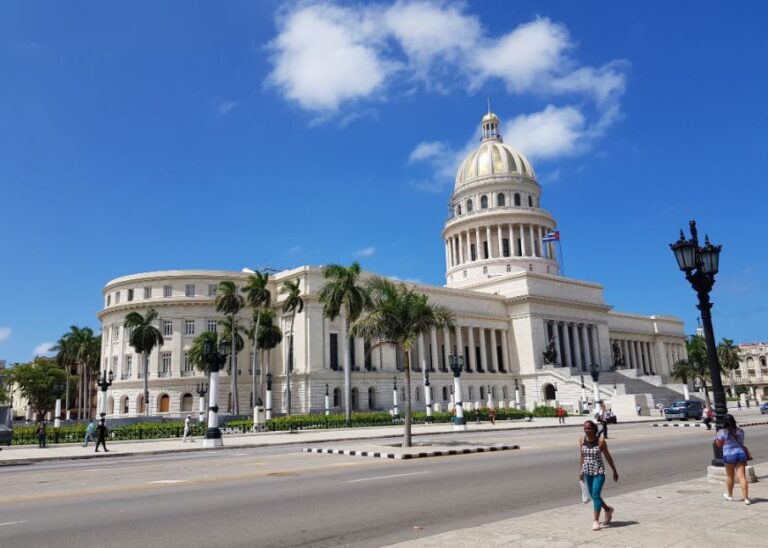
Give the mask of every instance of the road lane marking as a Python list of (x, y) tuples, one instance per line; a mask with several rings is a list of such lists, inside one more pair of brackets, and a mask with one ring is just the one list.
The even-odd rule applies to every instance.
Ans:
[(170, 484), (183, 483), (187, 481), (187, 480), (172, 479), (169, 479), (165, 480), (157, 480), (148, 482), (148, 483), (153, 484)]
[(22, 520), (18, 521), (15, 521), (0, 523), (0, 526), (13, 525), (26, 523), (28, 521), (26, 520)]
[(400, 477), (411, 476), (415, 475), (428, 474), (433, 473), (430, 471), (421, 471), (419, 472), (407, 473), (392, 475), (371, 477), (367, 478), (362, 478), (353, 480), (349, 480), (345, 483), (352, 483), (370, 481), (395, 478)]

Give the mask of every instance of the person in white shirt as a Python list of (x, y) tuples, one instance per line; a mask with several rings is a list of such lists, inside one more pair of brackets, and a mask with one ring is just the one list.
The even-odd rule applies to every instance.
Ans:
[(194, 441), (191, 435), (191, 416), (188, 414), (185, 420), (182, 442), (186, 442), (189, 436), (190, 442)]

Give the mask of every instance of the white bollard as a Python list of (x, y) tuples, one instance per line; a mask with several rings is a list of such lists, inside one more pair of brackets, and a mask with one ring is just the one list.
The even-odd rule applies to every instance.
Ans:
[(55, 409), (54, 428), (58, 428), (61, 426), (61, 422), (60, 418), (61, 414), (61, 399), (57, 397), (55, 405)]

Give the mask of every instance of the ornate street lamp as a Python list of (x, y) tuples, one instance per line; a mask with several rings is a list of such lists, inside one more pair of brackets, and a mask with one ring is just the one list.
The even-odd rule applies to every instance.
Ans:
[(203, 352), (203, 359), (208, 365), (209, 375), (209, 390), (208, 425), (203, 443), (207, 447), (215, 447), (222, 446), (223, 442), (221, 436), (221, 432), (218, 426), (218, 411), (219, 373), (220, 369), (226, 362), (230, 347), (229, 341), (221, 340), (217, 350), (211, 341), (204, 341)]
[(397, 378), (393, 376), (393, 418), (398, 420), (399, 416), (398, 400), (397, 385)]
[(424, 379), (425, 401), (426, 419), (426, 423), (433, 423), (432, 406), (432, 397), (431, 392), (429, 374), (429, 372), (425, 367), (424, 372)]
[(519, 384), (518, 379), (515, 379), (515, 408), (518, 409), (520, 408), (520, 395)]
[(272, 407), (272, 378), (273, 378), (271, 373), (267, 373), (266, 376), (267, 385), (266, 396), (266, 403), (265, 416), (266, 420), (271, 420), (273, 408)]
[(208, 385), (204, 382), (197, 384), (196, 388), (196, 392), (199, 397), (199, 404), (198, 419), (201, 424), (205, 421), (205, 396), (208, 392)]
[(464, 366), (464, 357), (461, 355), (449, 355), (448, 359), (450, 367), (454, 376), (454, 406), (455, 411), (454, 426), (454, 431), (462, 431), (467, 430), (467, 427), (463, 412), (460, 378), (461, 373)]
[[(705, 246), (699, 246), (698, 237), (695, 220), (689, 222), (691, 239), (686, 239), (681, 229), (679, 240), (670, 245), (678, 264), (679, 269), (684, 273), (686, 278), (697, 295), (699, 303), (697, 307), (701, 313), (708, 362), (713, 390), (714, 407), (716, 419), (716, 430), (721, 430), (727, 410), (725, 395), (720, 372), (720, 367), (715, 340), (711, 314), (712, 305), (709, 295), (715, 282), (715, 276), (719, 269), (719, 257), (722, 246), (711, 244), (705, 234)], [(713, 444), (714, 458), (712, 462), (713, 466), (723, 466), (722, 449)]]
[(97, 380), (97, 384), (101, 389), (102, 394), (101, 397), (101, 408), (100, 415), (103, 419), (107, 414), (107, 392), (108, 388), (112, 385), (113, 379), (113, 373), (111, 370), (107, 373), (105, 369), (100, 375)]

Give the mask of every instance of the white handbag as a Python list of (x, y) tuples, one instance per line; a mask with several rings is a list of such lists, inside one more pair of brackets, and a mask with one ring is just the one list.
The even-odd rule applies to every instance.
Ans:
[(582, 502), (584, 503), (588, 503), (591, 499), (590, 494), (588, 488), (586, 484), (583, 480), (580, 480), (579, 482), (581, 489)]

